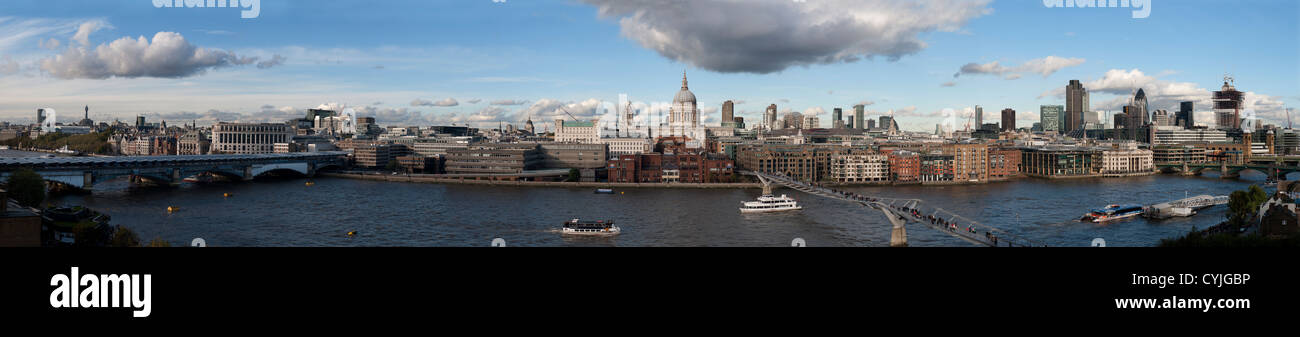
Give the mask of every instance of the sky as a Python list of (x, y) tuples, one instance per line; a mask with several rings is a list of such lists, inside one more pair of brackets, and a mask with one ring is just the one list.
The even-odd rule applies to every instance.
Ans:
[(707, 124), (718, 124), (722, 101), (735, 100), (737, 113), (753, 125), (767, 106), (819, 116), (828, 127), (831, 110), (865, 103), (870, 118), (892, 113), (905, 130), (931, 131), (944, 122), (964, 128), (975, 105), (984, 106), (985, 122), (996, 122), (1002, 108), (1016, 109), (1018, 127), (1038, 122), (1040, 105), (1064, 105), (1064, 86), (1074, 78), (1090, 89), (1093, 110), (1120, 111), (1135, 88), (1145, 89), (1153, 109), (1176, 110), (1179, 101), (1195, 101), (1199, 124), (1213, 123), (1210, 96), (1230, 73), (1238, 89), (1248, 93), (1247, 108), (1265, 122), (1286, 126), (1286, 107), (1300, 107), (1300, 2), (1289, 0), (1149, 0), (1143, 19), (1138, 8), (1062, 8), (1037, 0), (625, 0), (257, 1), (257, 17), (241, 18), (243, 8), (155, 7), (154, 0), (107, 1), (7, 0), (0, 4), (0, 120), (31, 124), (37, 108), (54, 108), (65, 123), (79, 120), (86, 105), (94, 121), (133, 120), (137, 115), (174, 124), (224, 121), (277, 122), (301, 116), (307, 108), (351, 108), (386, 125), (467, 125), (482, 127), (566, 118), (560, 107), (585, 119), (602, 114), (601, 102), (615, 103), (623, 93), (640, 107), (667, 102), (676, 94), (685, 71)]

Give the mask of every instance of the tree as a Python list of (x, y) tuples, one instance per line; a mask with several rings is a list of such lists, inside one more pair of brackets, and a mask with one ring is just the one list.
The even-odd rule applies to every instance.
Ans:
[(140, 240), (137, 234), (125, 226), (118, 226), (117, 230), (115, 231), (111, 240), (110, 241), (110, 246), (115, 247), (136, 247), (140, 246)]
[(1227, 218), (1230, 225), (1236, 227), (1244, 226), (1248, 221), (1255, 216), (1259, 206), (1269, 199), (1267, 194), (1261, 187), (1252, 184), (1247, 190), (1241, 191), (1235, 191), (1231, 193), (1228, 205), (1229, 210), (1227, 214)]
[(149, 241), (147, 245), (147, 247), (171, 247), (171, 246), (169, 242), (164, 240), (159, 237), (155, 237), (155, 238)]
[(575, 168), (571, 168), (569, 172), (568, 177), (565, 181), (574, 182), (580, 181), (580, 172), (579, 170)]
[(9, 196), (22, 205), (30, 207), (39, 207), (46, 197), (46, 185), (42, 176), (31, 170), (25, 168), (14, 171), (7, 182)]

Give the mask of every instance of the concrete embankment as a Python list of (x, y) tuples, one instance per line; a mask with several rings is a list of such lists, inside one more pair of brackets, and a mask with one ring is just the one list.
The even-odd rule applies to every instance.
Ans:
[(579, 187), (602, 188), (674, 188), (697, 189), (741, 189), (762, 188), (760, 183), (718, 183), (704, 184), (682, 183), (618, 183), (596, 182), (550, 182), (528, 181), (503, 181), (441, 178), (431, 175), (389, 175), (367, 174), (333, 173), (318, 173), (318, 176), (379, 181), (419, 183), (480, 185), (503, 186), (544, 187)]

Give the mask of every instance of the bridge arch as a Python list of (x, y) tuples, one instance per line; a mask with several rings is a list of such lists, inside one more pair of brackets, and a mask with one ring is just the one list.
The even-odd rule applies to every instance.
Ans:
[(289, 171), (305, 176), (309, 175), (309, 164), (304, 162), (305, 163), (285, 163), (275, 164), (253, 165), (249, 170), (252, 177), (256, 177), (275, 172), (283, 173)]
[(331, 162), (332, 163), (318, 163), (316, 169), (317, 172), (328, 170), (335, 170), (344, 169), (344, 166), (340, 164)]
[(288, 175), (298, 177), (305, 177), (307, 176), (306, 172), (294, 169), (286, 168), (276, 168), (272, 169), (266, 170), (254, 176), (254, 178), (260, 178), (273, 176)]
[(1229, 170), (1231, 174), (1240, 174), (1244, 172), (1256, 172), (1268, 177), (1270, 177), (1273, 175), (1268, 171), (1272, 170), (1250, 167), (1241, 167), (1239, 168), (1234, 168)]

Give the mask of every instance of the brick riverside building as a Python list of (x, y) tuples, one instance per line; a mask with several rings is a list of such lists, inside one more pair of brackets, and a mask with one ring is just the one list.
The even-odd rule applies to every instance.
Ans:
[(916, 153), (907, 151), (888, 151), (887, 155), (889, 159), (890, 171), (891, 179), (896, 183), (912, 183), (920, 180), (921, 168), (920, 156)]
[(786, 175), (805, 182), (821, 181), (831, 177), (832, 157), (837, 154), (850, 154), (854, 148), (838, 145), (744, 145), (739, 147), (736, 154), (738, 167), (748, 170)]
[(988, 180), (995, 181), (1005, 180), (1020, 176), (1021, 151), (1011, 148), (993, 148), (988, 151), (988, 163), (989, 167), (988, 172)]
[(731, 182), (735, 166), (733, 161), (723, 157), (697, 153), (671, 154), (652, 153), (654, 154), (622, 155), (609, 161), (607, 167), (609, 182), (636, 183), (667, 183), (671, 182), (686, 183), (714, 183)]

